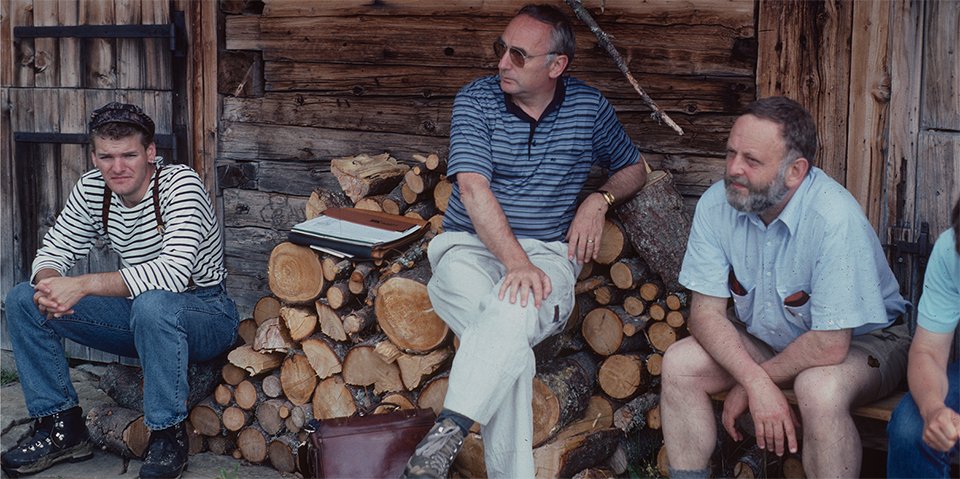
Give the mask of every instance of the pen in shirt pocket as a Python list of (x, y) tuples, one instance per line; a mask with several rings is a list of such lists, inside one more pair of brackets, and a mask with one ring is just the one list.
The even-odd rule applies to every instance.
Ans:
[(784, 306), (794, 307), (804, 306), (810, 298), (809, 294), (802, 290), (787, 297), (784, 301)]
[(744, 296), (748, 293), (743, 286), (739, 282), (736, 278), (733, 270), (731, 269), (729, 273), (728, 280), (730, 290), (735, 294), (739, 296)]

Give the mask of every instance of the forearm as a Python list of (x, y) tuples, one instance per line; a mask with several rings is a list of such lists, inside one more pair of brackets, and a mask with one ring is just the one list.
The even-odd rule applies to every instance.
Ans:
[(778, 354), (760, 364), (774, 382), (781, 387), (789, 387), (795, 377), (804, 370), (814, 367), (834, 365), (843, 362), (846, 357), (853, 331), (849, 329), (830, 331), (808, 331), (797, 338)]
[(86, 295), (91, 295), (109, 297), (126, 297), (130, 296), (130, 292), (120, 273), (118, 272), (109, 272), (105, 273), (96, 273), (83, 275), (77, 278), (82, 281), (85, 286)]
[(644, 186), (647, 176), (645, 163), (641, 162), (624, 168), (611, 175), (603, 185), (598, 189), (610, 192), (616, 200), (617, 204), (621, 203), (631, 197)]
[(726, 298), (717, 298), (704, 295), (694, 292), (690, 317), (688, 323), (688, 327), (691, 334), (718, 364), (724, 368), (737, 382), (745, 386), (752, 381), (759, 379), (769, 380), (767, 373), (750, 354), (744, 345), (739, 333), (736, 328), (726, 316)]
[(514, 234), (504, 213), (499, 203), (491, 190), (483, 184), (486, 180), (478, 182), (477, 178), (470, 178), (461, 172), (460, 176), (462, 200), (476, 232), (478, 236), (490, 251), (509, 269), (514, 266), (531, 262)]
[(949, 387), (946, 371), (949, 359), (949, 352), (952, 344), (953, 334), (932, 333), (922, 327), (918, 327), (909, 351), (908, 368), (908, 383), (911, 395), (914, 399), (922, 416), (926, 421), (932, 413), (943, 407)]

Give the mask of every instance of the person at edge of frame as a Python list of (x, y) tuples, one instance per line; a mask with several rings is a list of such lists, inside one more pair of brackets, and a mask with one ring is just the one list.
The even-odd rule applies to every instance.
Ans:
[[(155, 124), (138, 106), (114, 102), (94, 111), (88, 124), (94, 168), (81, 176), (32, 263), (31, 281), (18, 284), (7, 294), (6, 307), (12, 347), (28, 411), (36, 420), (35, 433), (3, 456), (0, 465), (11, 476), (36, 473), (62, 461), (78, 462), (92, 458), (93, 447), (70, 375), (61, 339), (65, 338), (112, 354), (139, 359), (142, 367), (144, 422), (151, 432), (139, 478), (180, 478), (188, 459), (187, 415), (188, 363), (211, 360), (235, 344), (239, 322), (236, 307), (226, 294), (222, 234), (210, 199), (198, 174), (185, 165), (161, 166), (154, 141)], [(77, 260), (87, 255), (101, 237), (120, 258), (120, 271), (65, 276)]]

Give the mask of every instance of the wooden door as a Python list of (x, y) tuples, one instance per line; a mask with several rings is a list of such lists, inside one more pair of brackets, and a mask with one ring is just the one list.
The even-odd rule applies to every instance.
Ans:
[[(73, 37), (46, 36), (50, 30), (30, 31), (31, 27), (94, 25), (170, 25), (175, 15), (172, 3), (167, 0), (104, 1), (98, 0), (0, 0), (3, 38), (1, 102), (11, 107), (2, 111), (3, 155), (0, 159), (0, 194), (2, 201), (0, 260), (0, 291), (4, 296), (14, 284), (29, 279), (32, 261), (44, 235), (53, 223), (79, 176), (93, 167), (87, 145), (55, 134), (84, 134), (91, 111), (112, 101), (138, 104), (155, 120), (159, 137), (170, 137), (174, 132), (176, 90), (183, 88), (185, 74), (173, 75), (177, 64), (170, 38), (116, 38), (110, 33), (71, 30)], [(117, 270), (118, 258), (99, 243), (89, 256), (74, 267), (70, 275)], [(67, 354), (70, 358), (103, 361), (115, 360), (113, 356), (68, 342)], [(10, 350), (5, 315), (0, 317), (0, 346)], [(158, 154), (170, 160), (175, 151), (168, 147), (158, 149)], [(37, 134), (53, 134), (52, 138), (36, 139)]]
[[(901, 0), (894, 3), (892, 29), (890, 143), (887, 177), (888, 200), (884, 217), (892, 263), (906, 298), (916, 305), (922, 291), (924, 246), (933, 244), (941, 232), (949, 228), (949, 214), (960, 193), (960, 62), (956, 54), (960, 39), (960, 1), (913, 1)], [(960, 330), (956, 343), (960, 346)]]

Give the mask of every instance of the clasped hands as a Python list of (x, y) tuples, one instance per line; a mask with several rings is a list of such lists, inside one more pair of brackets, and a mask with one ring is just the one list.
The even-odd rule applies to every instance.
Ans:
[(738, 384), (730, 390), (725, 399), (722, 417), (723, 426), (733, 439), (737, 441), (743, 440), (743, 436), (735, 427), (735, 419), (749, 410), (753, 420), (757, 445), (780, 456), (784, 454), (785, 444), (791, 453), (798, 452), (797, 431), (801, 425), (792, 408), (782, 391), (771, 381), (758, 380), (751, 385), (752, 391), (749, 395), (744, 385)]
[(56, 318), (75, 313), (72, 308), (85, 294), (81, 278), (55, 276), (39, 280), (34, 287), (36, 291), (33, 297), (34, 302), (47, 319)]

